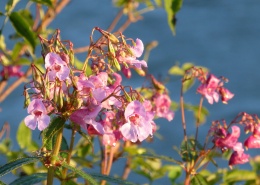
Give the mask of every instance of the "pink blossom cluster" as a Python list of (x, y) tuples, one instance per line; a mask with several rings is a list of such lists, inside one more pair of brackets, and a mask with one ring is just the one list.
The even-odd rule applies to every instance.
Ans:
[[(210, 130), (210, 133), (213, 134), (213, 140), (212, 140), (215, 146), (219, 148), (224, 152), (229, 149), (233, 151), (233, 152), (229, 160), (229, 166), (231, 167), (234, 165), (239, 164), (243, 164), (249, 161), (249, 155), (244, 153), (244, 148), (248, 149), (251, 148), (260, 148), (260, 129), (259, 120), (257, 116), (255, 115), (251, 115), (245, 112), (241, 113), (231, 122), (229, 126), (226, 125), (225, 121), (223, 121), (224, 125), (221, 125), (219, 121), (214, 122)], [(239, 142), (238, 141), (238, 140), (240, 136), (240, 128), (239, 126), (233, 124), (239, 124), (243, 126), (244, 128), (245, 133), (252, 133), (243, 143)], [(231, 128), (231, 132), (227, 131), (230, 126)]]
[(197, 92), (204, 96), (207, 99), (210, 104), (213, 104), (215, 100), (215, 102), (218, 102), (219, 100), (219, 96), (221, 96), (221, 99), (223, 103), (227, 103), (229, 100), (233, 98), (234, 94), (232, 93), (227, 89), (223, 87), (223, 83), (220, 78), (218, 78), (212, 74), (210, 74), (205, 78), (199, 78), (200, 82), (201, 80), (201, 85), (197, 88)]
[[(20, 77), (24, 75), (23, 71), (21, 70), (21, 66), (17, 65), (13, 65), (5, 66), (2, 61), (4, 61), (5, 56), (4, 55), (1, 51), (0, 54), (0, 76), (3, 78), (16, 77)], [(2, 70), (1, 68), (2, 65)]]
[(3, 68), (0, 72), (0, 76), (3, 77), (20, 77), (24, 75), (23, 71), (21, 70), (21, 66), (17, 66), (16, 65), (12, 66), (3, 66)]
[[(128, 87), (125, 87), (121, 84), (122, 80), (120, 73), (127, 74), (123, 71), (132, 68), (139, 70), (147, 66), (146, 61), (137, 59), (142, 55), (144, 48), (142, 41), (138, 38), (132, 47), (124, 42), (117, 41), (109, 45), (109, 49), (90, 56), (92, 63), (91, 65), (92, 73), (88, 76), (84, 70), (77, 70), (72, 65), (69, 56), (63, 52), (53, 51), (48, 52), (43, 55), (45, 63), (45, 72), (40, 71), (36, 66), (32, 65), (34, 77), (30, 87), (25, 90), (32, 89), (31, 97), (32, 101), (30, 102), (27, 110), (29, 115), (24, 119), (25, 125), (34, 130), (37, 126), (41, 131), (48, 127), (51, 120), (50, 116), (60, 116), (78, 125), (92, 135), (102, 136), (103, 145), (115, 146), (118, 140), (122, 140), (134, 142), (142, 141), (153, 134), (156, 130), (156, 126), (154, 122), (154, 117), (163, 117), (170, 121), (174, 118), (174, 114), (170, 109), (171, 101), (168, 95), (164, 93), (158, 93), (150, 99), (145, 100), (139, 92)], [(117, 66), (116, 61), (120, 66), (124, 66), (124, 69)], [(98, 50), (104, 47), (97, 46)], [(114, 71), (119, 70), (119, 72)]]

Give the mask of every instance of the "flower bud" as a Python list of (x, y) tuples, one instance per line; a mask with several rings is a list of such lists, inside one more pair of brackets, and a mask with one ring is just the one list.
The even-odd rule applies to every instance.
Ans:
[(24, 90), (24, 97), (25, 95), (24, 104), (24, 108), (28, 107), (28, 106), (30, 103), (30, 98), (29, 94), (27, 90)]
[(151, 75), (151, 77), (152, 83), (155, 88), (155, 89), (160, 90), (165, 90), (165, 86), (161, 83), (155, 79), (153, 75)]
[(141, 76), (145, 76), (146, 74), (144, 70), (142, 69), (135, 69), (136, 72)]
[(111, 33), (108, 32), (99, 28), (100, 27), (95, 27), (95, 29), (99, 31), (101, 33), (108, 39), (110, 39), (108, 40), (115, 44), (119, 43), (119, 41), (116, 36)]

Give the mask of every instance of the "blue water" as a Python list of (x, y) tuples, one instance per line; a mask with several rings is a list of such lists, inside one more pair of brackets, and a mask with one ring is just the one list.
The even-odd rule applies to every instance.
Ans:
[[(177, 21), (176, 36), (173, 36), (167, 24), (166, 13), (161, 9), (155, 11), (144, 15), (144, 19), (130, 26), (124, 33), (127, 37), (140, 38), (145, 44), (156, 39), (159, 43), (158, 47), (151, 52), (149, 63), (149, 72), (157, 76), (162, 76), (166, 75), (169, 68), (176, 63), (192, 62), (197, 65), (201, 65), (209, 68), (211, 72), (218, 76), (224, 76), (228, 78), (230, 82), (226, 85), (236, 96), (226, 105), (219, 103), (212, 106), (206, 103), (204, 104), (210, 111), (210, 116), (200, 132), (202, 142), (207, 132), (211, 121), (224, 118), (230, 121), (240, 112), (244, 111), (250, 113), (260, 113), (260, 86), (259, 82), (260, 78), (259, 68), (260, 58), (260, 15), (259, 10), (260, 4), (260, 0), (252, 0), (248, 1), (240, 0), (213, 0), (209, 1), (203, 0), (195, 0), (197, 1), (186, 0), (181, 10), (177, 15)], [(72, 1), (57, 18), (51, 25), (52, 28), (59, 28), (63, 39), (70, 40), (74, 43), (75, 48), (87, 45), (89, 42), (89, 35), (93, 27), (97, 26), (106, 29), (118, 11), (113, 8), (111, 1), (92, 1), (88, 0), (83, 3), (82, 1)], [(172, 149), (174, 145), (179, 146), (183, 136), (181, 127), (180, 112), (176, 112), (175, 119), (169, 123), (162, 119), (156, 121), (160, 127), (159, 133), (165, 138), (161, 141), (155, 138), (153, 143), (145, 143), (145, 146), (150, 146), (160, 154), (171, 156), (178, 159), (176, 152)], [(0, 113), (0, 124), (7, 120), (11, 125), (11, 137), (15, 138), (16, 129), (21, 120), (26, 116), (26, 112), (23, 108), (22, 85), (12, 93), (0, 106), (3, 110)], [(172, 78), (173, 81), (166, 85), (171, 92), (171, 96), (175, 101), (179, 100), (180, 83), (178, 78)], [(194, 89), (185, 95), (185, 100), (190, 103), (198, 104), (199, 98)], [(194, 136), (194, 122), (191, 114), (188, 114), (188, 133)], [(145, 183), (146, 179), (136, 176), (130, 175), (130, 179), (136, 182)], [(142, 84), (143, 78), (135, 78), (130, 83), (135, 85)], [(169, 184), (168, 179), (160, 179), (153, 184)], [(3, 34), (7, 35), (11, 32), (8, 24)], [(121, 174), (117, 171), (120, 167), (116, 166), (113, 170), (120, 175)], [(82, 54), (78, 56), (83, 61), (85, 54)], [(251, 154), (257, 154), (260, 150), (254, 150)], [(0, 7), (2, 7), (4, 2), (0, 2)], [(241, 165), (242, 168), (249, 167)], [(7, 45), (11, 46), (12, 42)]]

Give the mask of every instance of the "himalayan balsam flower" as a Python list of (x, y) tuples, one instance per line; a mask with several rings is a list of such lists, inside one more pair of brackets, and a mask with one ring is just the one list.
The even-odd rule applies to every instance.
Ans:
[(27, 110), (30, 115), (27, 116), (24, 120), (26, 126), (33, 130), (35, 129), (38, 124), (38, 129), (41, 131), (45, 129), (49, 124), (50, 122), (50, 118), (47, 114), (47, 111), (41, 99), (33, 99), (35, 100), (31, 101), (29, 105)]
[(227, 104), (227, 100), (228, 101), (233, 98), (234, 94), (229, 91), (228, 89), (221, 87), (219, 91), (221, 95), (221, 99), (223, 103)]
[(174, 112), (170, 110), (171, 102), (171, 101), (168, 95), (164, 94), (161, 94), (157, 96), (154, 101), (155, 105), (155, 108), (156, 114), (158, 117), (162, 117), (168, 119), (166, 120), (171, 121), (174, 117)]
[(219, 98), (219, 94), (216, 91), (219, 85), (220, 80), (218, 78), (211, 74), (207, 79), (206, 83), (204, 83), (199, 86), (197, 90), (197, 92), (203, 95), (207, 99), (210, 104), (213, 104), (214, 100), (216, 102), (218, 102)]
[(104, 134), (104, 130), (103, 126), (99, 122), (95, 121), (96, 116), (97, 116), (101, 109), (101, 106), (99, 105), (90, 105), (87, 107), (85, 107), (81, 109), (77, 110), (73, 113), (71, 114), (70, 119), (72, 121), (76, 123), (77, 124), (81, 125), (85, 130), (89, 131), (89, 129), (92, 129), (87, 126), (92, 126), (95, 130), (97, 132), (100, 134)]
[(57, 77), (60, 81), (64, 81), (69, 75), (70, 70), (69, 69), (67, 66), (67, 63), (61, 59), (61, 58), (58, 54), (54, 53), (48, 53), (45, 58), (45, 68), (50, 70), (48, 72), (48, 73), (50, 81), (54, 81), (55, 77)]
[[(147, 67), (147, 65), (146, 61), (142, 60), (141, 61), (136, 58), (138, 58), (142, 55), (144, 48), (143, 42), (139, 39), (137, 37), (136, 41), (136, 45), (131, 47), (132, 48), (130, 48), (133, 55), (134, 56), (125, 56), (127, 57), (120, 56), (118, 57), (118, 61), (122, 62), (126, 62), (128, 65), (136, 67), (137, 69), (141, 69), (141, 66)], [(119, 52), (120, 54), (120, 51)]]
[(249, 155), (244, 153), (244, 150), (242, 146), (242, 145), (243, 144), (238, 142), (233, 148), (234, 152), (232, 154), (230, 158), (229, 163), (230, 168), (232, 168), (233, 165), (239, 164), (243, 164), (249, 161)]
[(147, 137), (153, 133), (152, 130), (153, 128), (151, 123), (152, 119), (148, 116), (147, 115), (144, 107), (139, 101), (135, 100), (128, 104), (125, 110), (124, 117), (125, 115), (126, 123), (121, 126), (119, 130), (120, 130), (125, 139), (132, 141), (132, 142), (136, 142), (137, 140), (142, 141), (147, 138)]
[(231, 129), (232, 129), (232, 133), (225, 133), (224, 131), (220, 132), (224, 134), (223, 135), (219, 135), (221, 136), (216, 138), (215, 137), (214, 142), (217, 147), (224, 148), (228, 148), (232, 149), (236, 144), (238, 139), (240, 136), (240, 128), (237, 126), (232, 126)]
[(255, 125), (254, 124), (253, 130), (254, 128), (253, 133), (253, 134), (247, 138), (245, 142), (244, 141), (244, 146), (247, 148), (260, 148), (260, 128), (259, 124)]
[(3, 76), (14, 77), (20, 77), (24, 75), (24, 74), (21, 70), (21, 66), (3, 66), (2, 72), (1, 70), (0, 72), (0, 76), (5, 77)]

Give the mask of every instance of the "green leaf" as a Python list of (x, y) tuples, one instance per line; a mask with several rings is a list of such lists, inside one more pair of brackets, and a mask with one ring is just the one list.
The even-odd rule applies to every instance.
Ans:
[(43, 134), (43, 146), (44, 146), (48, 147), (46, 148), (51, 150), (52, 148), (53, 137), (61, 130), (59, 129), (62, 129), (64, 125), (66, 120), (63, 119), (59, 117), (57, 117), (53, 119), (47, 128), (43, 131), (42, 136)]
[(8, 163), (0, 167), (0, 177), (12, 171), (13, 170), (18, 168), (24, 165), (31, 163), (33, 163), (40, 160), (40, 158), (38, 157), (27, 157), (25, 158), (20, 158), (11, 162)]
[(98, 184), (91, 175), (88, 174), (81, 170), (71, 166), (65, 162), (61, 163), (61, 165), (62, 166), (72, 171), (83, 178), (87, 180), (89, 184), (95, 185), (99, 185)]
[(16, 5), (20, 0), (8, 0), (7, 4), (6, 5), (5, 9), (8, 14), (13, 10)]
[(21, 65), (28, 66), (32, 63), (31, 62), (29, 59), (25, 58), (21, 58), (17, 60), (16, 60), (14, 64), (15, 65)]
[(139, 155), (136, 155), (136, 157), (139, 156), (137, 157), (147, 158), (151, 158), (160, 159), (165, 161), (170, 162), (177, 164), (182, 165), (182, 162), (179, 161), (167, 156), (152, 154), (143, 154)]
[(15, 61), (18, 57), (24, 45), (23, 43), (19, 42), (17, 42), (14, 47), (12, 51), (11, 57), (13, 61), (14, 60)]
[(184, 72), (194, 66), (194, 64), (189, 62), (187, 62), (183, 64), (181, 68), (178, 64), (177, 64), (171, 67), (168, 72), (170, 75), (177, 75), (182, 76), (186, 73)]
[(255, 180), (257, 178), (257, 174), (253, 171), (244, 170), (234, 169), (232, 170), (227, 172), (225, 176), (224, 174), (224, 182), (230, 183), (234, 182), (250, 180)]
[(30, 0), (30, 1), (40, 4), (45, 5), (49, 7), (52, 7), (53, 6), (51, 0)]
[(173, 66), (169, 69), (168, 73), (171, 75), (176, 75), (183, 76), (185, 73), (185, 71), (177, 65), (174, 66)]
[(183, 92), (185, 92), (190, 89), (193, 85), (194, 83), (194, 79), (189, 79), (191, 80), (185, 80), (187, 81), (183, 82)]
[(36, 46), (36, 40), (34, 32), (32, 31), (30, 26), (24, 18), (17, 12), (12, 12), (10, 16), (10, 20), (18, 34), (20, 34), (25, 40), (29, 42), (29, 43), (33, 49), (34, 50)]
[(0, 49), (5, 50), (6, 49), (5, 38), (1, 33), (0, 35)]
[(183, 0), (164, 0), (164, 5), (167, 15), (168, 24), (172, 32), (175, 34), (175, 27), (176, 21), (176, 17), (175, 17), (177, 12), (179, 11), (182, 5)]
[(191, 180), (191, 184), (194, 185), (208, 185), (208, 183), (206, 179), (201, 175), (199, 174), (195, 174)]
[(156, 6), (161, 7), (162, 7), (163, 2), (161, 1), (163, 0), (154, 0), (156, 5)]
[[(193, 111), (193, 112), (195, 119), (198, 119), (199, 106), (198, 105), (194, 105), (186, 104), (185, 103), (184, 108), (188, 110)], [(200, 119), (199, 117), (200, 123), (198, 124), (201, 124), (205, 122), (206, 121), (206, 117), (207, 117), (209, 113), (207, 109), (204, 107), (201, 108)]]
[(31, 175), (25, 176), (23, 176), (10, 183), (10, 185), (30, 185), (34, 184), (39, 183), (47, 179), (47, 174), (45, 173), (36, 173)]
[(32, 139), (32, 134), (30, 129), (25, 125), (24, 121), (22, 121), (19, 126), (17, 132), (16, 137), (18, 144), (22, 150), (23, 149), (30, 147)]
[(188, 138), (188, 140), (186, 143), (185, 140), (181, 143), (181, 148), (180, 146), (181, 152), (181, 156), (183, 161), (188, 162), (195, 161), (197, 159), (198, 155), (197, 150), (196, 152), (196, 147), (200, 148), (199, 143), (195, 141), (196, 140), (192, 138)]
[(4, 182), (0, 181), (0, 185), (6, 185)]
[(169, 166), (168, 169), (169, 167), (169, 171), (168, 176), (172, 183), (174, 183), (177, 178), (181, 176), (182, 172), (182, 168), (179, 166)]
[(90, 173), (91, 175), (92, 176), (97, 179), (101, 180), (105, 180), (109, 182), (118, 184), (123, 185), (136, 185), (138, 184), (127, 181), (117, 178), (116, 178), (109, 176), (96, 173)]

